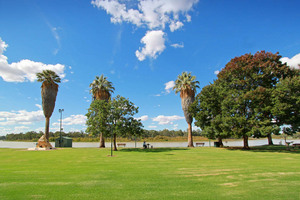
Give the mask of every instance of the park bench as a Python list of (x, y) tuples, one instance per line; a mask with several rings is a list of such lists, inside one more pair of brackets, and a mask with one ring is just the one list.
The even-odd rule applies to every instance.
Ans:
[(122, 147), (120, 146), (126, 147), (126, 143), (119, 143), (117, 144), (119, 148), (120, 147)]
[(206, 144), (202, 142), (198, 142), (200, 143), (196, 143), (196, 147), (201, 146), (202, 146), (202, 147)]
[(293, 146), (295, 148), (300, 148), (300, 143), (294, 143)]

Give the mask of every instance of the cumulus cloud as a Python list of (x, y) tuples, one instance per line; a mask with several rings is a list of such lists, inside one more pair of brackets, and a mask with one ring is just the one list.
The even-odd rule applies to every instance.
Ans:
[[(77, 115), (72, 115), (69, 117), (63, 119), (62, 121), (64, 126), (75, 125), (85, 125), (87, 118), (85, 115), (81, 115), (79, 114)], [(56, 122), (51, 125), (55, 126), (58, 126), (60, 122)]]
[(40, 105), (36, 104), (36, 106), (40, 109), (36, 111), (29, 111), (23, 110), (7, 112), (8, 111), (0, 111), (0, 125), (18, 125), (16, 124), (27, 125), (31, 124), (34, 122), (43, 121), (44, 119), (43, 111), (42, 110)]
[(162, 53), (166, 47), (165, 46), (165, 40), (164, 36), (165, 34), (163, 31), (159, 30), (155, 31), (148, 31), (145, 36), (141, 39), (141, 44), (142, 42), (145, 46), (141, 49), (136, 51), (136, 57), (141, 61), (145, 60), (145, 59), (147, 56), (155, 59), (158, 55)]
[(172, 89), (175, 85), (175, 82), (174, 81), (170, 81), (164, 84), (165, 86), (165, 91), (168, 95), (170, 93)]
[(300, 63), (300, 53), (296, 55), (290, 59), (291, 58), (285, 57), (284, 57), (280, 59), (282, 63), (287, 63), (287, 65), (294, 69), (300, 69), (299, 65)]
[(217, 70), (213, 72), (215, 73), (213, 74), (218, 75), (220, 71), (218, 70)]
[(178, 116), (177, 115), (169, 116), (160, 115), (154, 118), (152, 118), (152, 120), (158, 122), (158, 124), (162, 125), (173, 124), (173, 121), (181, 120), (185, 118), (184, 117)]
[(10, 64), (8, 63), (8, 59), (7, 57), (3, 55), (3, 53), (6, 49), (8, 46), (0, 37), (0, 75), (3, 79), (4, 81), (9, 82), (23, 82), (27, 81), (34, 82), (36, 79), (36, 73), (41, 72), (46, 69), (49, 69), (54, 71), (62, 78), (66, 77), (65, 76), (64, 69), (65, 71), (65, 66), (61, 64), (56, 64), (54, 65), (50, 64), (46, 64), (39, 62), (32, 61), (27, 59), (22, 60), (18, 62), (14, 62)]
[(137, 120), (146, 121), (149, 119), (148, 115), (143, 115), (145, 116), (142, 116), (138, 118), (136, 118)]
[[(105, 10), (107, 14), (111, 15), (111, 23), (120, 23), (125, 22), (130, 23), (138, 27), (146, 27), (150, 30), (158, 30), (164, 33), (163, 31), (167, 25), (172, 33), (173, 32), (183, 27), (185, 22), (191, 22), (191, 17), (188, 13), (199, 0), (139, 0), (134, 6), (131, 1), (115, 0), (93, 0), (91, 3), (97, 8)], [(145, 59), (147, 55), (150, 57), (156, 58), (157, 54), (144, 54), (145, 52), (136, 51), (137, 58), (141, 61)], [(164, 46), (159, 52), (161, 53), (165, 48)], [(148, 31), (145, 36), (146, 38)]]
[(173, 20), (169, 26), (171, 32), (175, 32), (174, 31), (181, 28), (184, 24), (181, 22), (179, 21), (175, 22)]

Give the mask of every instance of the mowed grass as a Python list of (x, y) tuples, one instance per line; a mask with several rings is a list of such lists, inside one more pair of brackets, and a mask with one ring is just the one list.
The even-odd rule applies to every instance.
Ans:
[(0, 199), (82, 199), (131, 199), (223, 199), (300, 199), (300, 150), (284, 151), (285, 147), (266, 147), (248, 151), (205, 147), (201, 148), (174, 148), (142, 149), (128, 149), (124, 148), (114, 153), (115, 157), (109, 157), (110, 149), (88, 148), (61, 149), (49, 151), (31, 151), (16, 149), (0, 149)]

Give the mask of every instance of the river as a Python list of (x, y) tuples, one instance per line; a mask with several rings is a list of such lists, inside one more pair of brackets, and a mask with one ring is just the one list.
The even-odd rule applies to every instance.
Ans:
[[(37, 142), (26, 142), (4, 141), (0, 141), (0, 148), (31, 148), (35, 147), (36, 143)], [(149, 143), (153, 148), (162, 147), (187, 147), (187, 142), (146, 142)], [(73, 147), (76, 148), (86, 148), (95, 147), (93, 148), (99, 147), (99, 142), (73, 142)], [(267, 139), (254, 139), (247, 142), (249, 142), (249, 146), (258, 146), (265, 145), (269, 144)], [(222, 143), (226, 146), (243, 146), (243, 140), (230, 140), (226, 141), (226, 140)], [(118, 142), (120, 143), (124, 143), (126, 144), (126, 148), (135, 148), (133, 147), (141, 148), (143, 143), (138, 141), (135, 145), (135, 142)], [(214, 146), (214, 142), (204, 141), (195, 141), (194, 144), (195, 146), (197, 142), (203, 142), (205, 147)], [(273, 143), (276, 144), (285, 144), (284, 140), (282, 139), (273, 139)], [(293, 143), (300, 143), (300, 139), (296, 139), (294, 140), (286, 140), (289, 141), (293, 141)], [(110, 149), (111, 144), (106, 142), (105, 146)], [(55, 146), (54, 142), (51, 142), (52, 146)]]

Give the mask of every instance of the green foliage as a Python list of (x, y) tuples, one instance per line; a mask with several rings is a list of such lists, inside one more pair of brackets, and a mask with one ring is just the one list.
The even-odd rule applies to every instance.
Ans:
[[(203, 132), (209, 137), (228, 137), (230, 134), (236, 137), (244, 137), (244, 147), (248, 148), (247, 138), (251, 136), (258, 137), (265, 137), (274, 134), (279, 134), (279, 126), (287, 122), (296, 126), (299, 121), (299, 104), (296, 99), (299, 99), (299, 79), (291, 81), (297, 83), (291, 84), (279, 80), (289, 80), (289, 78), (294, 77), (296, 73), (285, 64), (281, 63), (278, 53), (274, 54), (268, 52), (262, 51), (255, 54), (246, 54), (232, 59), (218, 75), (218, 79), (212, 84), (203, 88), (201, 92), (197, 97), (196, 101), (190, 109), (197, 121), (195, 124), (203, 129)], [(274, 123), (275, 118), (281, 118)], [(286, 87), (290, 87), (288, 93)], [(284, 109), (280, 110), (282, 106)]]
[(44, 70), (40, 73), (38, 73), (36, 74), (37, 78), (38, 83), (39, 82), (43, 82), (45, 81), (49, 83), (60, 83), (61, 81), (60, 77), (53, 71), (51, 70)]
[(86, 132), (92, 135), (97, 135), (101, 132), (104, 136), (108, 136), (110, 133), (110, 127), (109, 125), (111, 122), (109, 117), (110, 113), (110, 102), (103, 100), (93, 100), (88, 110), (88, 113), (86, 114), (87, 118), (86, 124), (87, 126)]
[(175, 82), (175, 87), (174, 85), (173, 90), (175, 90), (175, 93), (181, 92), (183, 90), (190, 89), (194, 91), (194, 93), (196, 93), (196, 89), (199, 88), (199, 81), (196, 81), (196, 76), (192, 76), (190, 72), (182, 72), (182, 74), (180, 75), (178, 75), (177, 80)]
[(300, 131), (300, 81), (299, 70), (295, 70), (295, 75), (292, 77), (288, 77), (284, 79), (281, 79), (277, 86), (277, 87), (272, 95), (273, 99), (273, 105), (272, 110), (278, 124), (282, 125), (286, 124), (291, 126), (292, 127), (287, 129), (286, 133), (291, 134), (295, 133)]
[(224, 128), (223, 120), (222, 109), (221, 105), (225, 95), (223, 93), (223, 88), (219, 85), (217, 81), (213, 82), (215, 83), (205, 86), (202, 90), (196, 97), (195, 102), (191, 105), (189, 109), (195, 119), (195, 125), (202, 129), (202, 134), (207, 137), (211, 139), (219, 138), (220, 139), (230, 137), (230, 132)]
[(96, 93), (102, 90), (108, 93), (108, 94), (112, 94), (113, 93), (115, 89), (112, 84), (112, 82), (108, 81), (106, 76), (105, 78), (103, 74), (99, 77), (100, 76), (96, 76), (95, 80), (89, 85), (91, 89), (90, 88), (90, 93), (92, 93), (95, 98), (96, 94)]
[(132, 102), (125, 98), (118, 95), (118, 96), (114, 98), (110, 101), (100, 100), (94, 100), (91, 104), (87, 114), (86, 113), (87, 119), (87, 128), (86, 132), (90, 134), (95, 135), (102, 133), (105, 137), (110, 136), (112, 129), (115, 136), (124, 137), (130, 135), (139, 135), (143, 133), (142, 127), (142, 123), (134, 118), (132, 117), (138, 112), (138, 108)]

